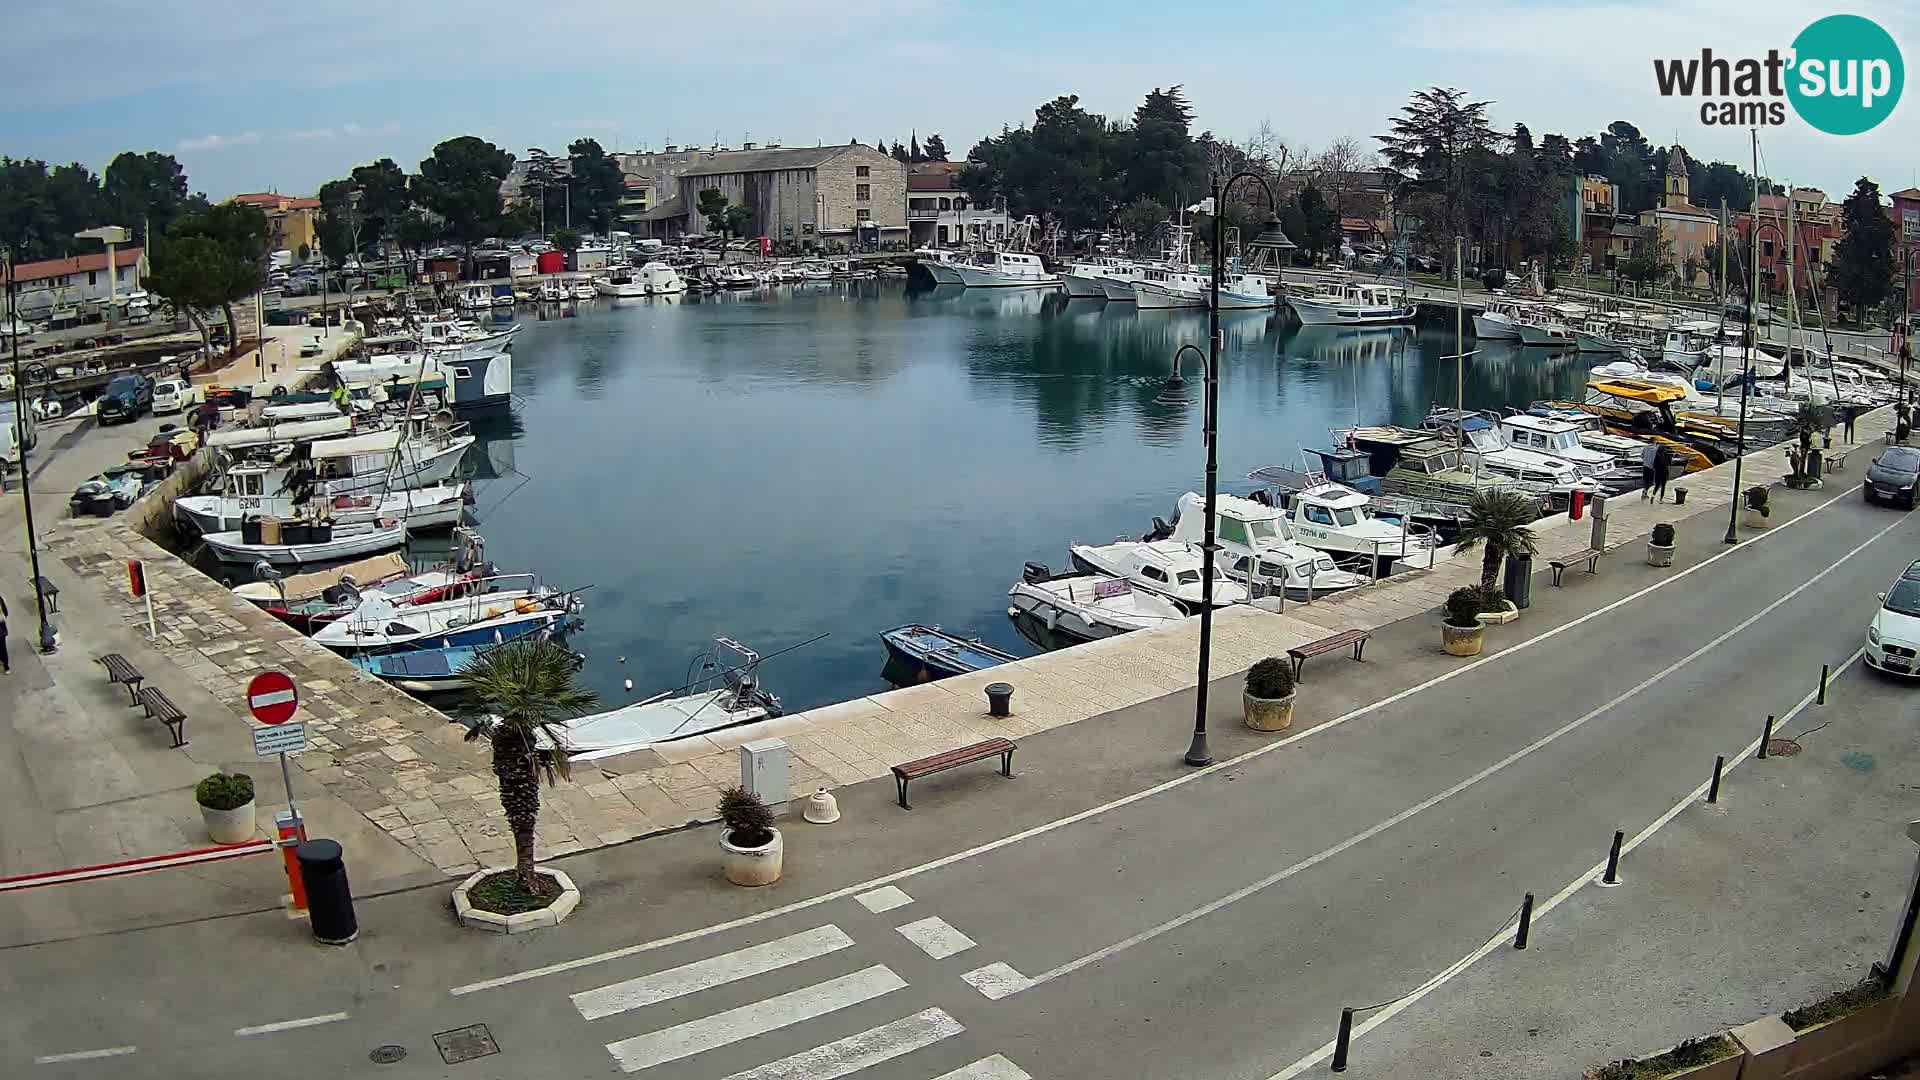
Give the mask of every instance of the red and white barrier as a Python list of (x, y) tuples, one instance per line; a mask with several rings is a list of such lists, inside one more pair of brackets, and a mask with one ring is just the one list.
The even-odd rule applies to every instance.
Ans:
[(239, 844), (212, 847), (75, 868), (9, 877), (0, 877), (0, 892), (4, 892), (108, 878), (155, 870), (183, 867), (272, 852), (279, 846), (275, 840), (263, 839)]

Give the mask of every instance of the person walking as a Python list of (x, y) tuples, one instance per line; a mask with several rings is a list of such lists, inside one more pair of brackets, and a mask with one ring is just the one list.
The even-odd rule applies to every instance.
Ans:
[(1650, 499), (1653, 494), (1656, 458), (1661, 447), (1650, 440), (1643, 447), (1641, 452), (1642, 474), (1642, 492), (1641, 497), (1643, 501)]
[(1656, 450), (1653, 468), (1653, 485), (1656, 501), (1664, 503), (1666, 496), (1666, 489), (1674, 459), (1673, 453), (1670, 447), (1661, 443)]
[(1855, 440), (1855, 421), (1859, 410), (1851, 405), (1842, 405), (1841, 409), (1843, 420), (1843, 435), (1846, 442), (1851, 445)]
[(0, 674), (10, 674), (10, 659), (8, 654), (6, 641), (8, 632), (7, 623), (8, 612), (4, 597), (0, 597)]

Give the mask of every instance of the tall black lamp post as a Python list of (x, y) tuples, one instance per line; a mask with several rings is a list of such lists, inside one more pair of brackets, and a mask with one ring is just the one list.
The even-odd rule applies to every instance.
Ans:
[(39, 624), (38, 642), (41, 653), (53, 653), (57, 646), (55, 631), (48, 618), (48, 610), (39, 563), (26, 458), (26, 404), (24, 394), (24, 380), (20, 368), (17, 314), (17, 282), (15, 278), (12, 252), (9, 248), (5, 257), (8, 334), (15, 405), (15, 432), (20, 478), (20, 489)]
[(1235, 183), (1247, 178), (1257, 181), (1266, 195), (1270, 212), (1261, 237), (1278, 230), (1277, 201), (1265, 178), (1251, 171), (1242, 171), (1222, 182), (1215, 176), (1211, 191), (1213, 237), (1210, 282), (1209, 323), (1203, 432), (1206, 449), (1202, 592), (1195, 722), (1191, 743), (1183, 759), (1188, 766), (1206, 766), (1213, 762), (1208, 746), (1207, 713), (1213, 612), (1217, 495), (1217, 414), (1219, 367), (1222, 345), (1219, 324), (1220, 299), (1225, 263), (1225, 198)]

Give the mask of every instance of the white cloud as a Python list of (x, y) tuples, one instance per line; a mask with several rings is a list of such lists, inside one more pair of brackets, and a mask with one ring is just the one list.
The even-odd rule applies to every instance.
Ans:
[(217, 151), (239, 146), (253, 145), (262, 141), (262, 134), (257, 131), (249, 131), (234, 135), (210, 134), (198, 137), (180, 140), (175, 146), (178, 151), (188, 153)]
[(276, 137), (287, 141), (310, 142), (332, 141), (337, 137), (337, 133), (328, 127), (287, 132)]
[(342, 126), (341, 130), (343, 134), (350, 137), (361, 135), (364, 130), (361, 125), (356, 122), (348, 122)]

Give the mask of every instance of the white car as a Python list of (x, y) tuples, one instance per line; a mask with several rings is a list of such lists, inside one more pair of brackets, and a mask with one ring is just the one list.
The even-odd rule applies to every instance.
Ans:
[(1920, 676), (1920, 663), (1915, 662), (1920, 653), (1920, 561), (1908, 567), (1888, 591), (1879, 594), (1880, 605), (1868, 627), (1865, 659), (1868, 665), (1881, 671), (1907, 677)]
[(199, 391), (192, 383), (178, 379), (163, 379), (155, 383), (153, 391), (152, 410), (155, 415), (185, 412), (199, 402)]
[(320, 355), (325, 350), (321, 335), (308, 335), (301, 341), (300, 352), (301, 357), (311, 357)]

